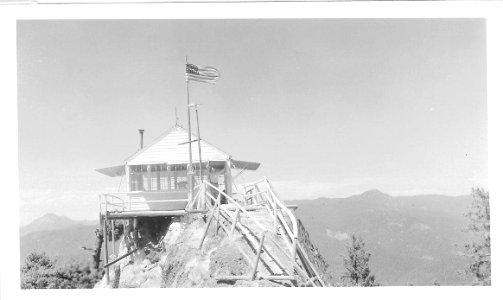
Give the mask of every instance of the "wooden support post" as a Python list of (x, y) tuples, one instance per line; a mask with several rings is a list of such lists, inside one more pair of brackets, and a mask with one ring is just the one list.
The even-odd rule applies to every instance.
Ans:
[(150, 191), (152, 190), (151, 185), (152, 181), (151, 183), (151, 165), (147, 165), (147, 173), (146, 180), (147, 178), (147, 182), (146, 186), (144, 183), (144, 188), (146, 191)]
[[(124, 240), (123, 240), (126, 246), (128, 252), (134, 247), (131, 242), (132, 240), (132, 235), (131, 237), (132, 229), (132, 219), (127, 219), (127, 221), (125, 219), (123, 222), (124, 226), (124, 230), (123, 237), (124, 235)], [(126, 221), (127, 222), (127, 226), (126, 223)]]
[(276, 234), (278, 234), (278, 227), (277, 223), (278, 215), (278, 209), (277, 204), (275, 201), (273, 205), (274, 218), (273, 223), (274, 229), (273, 233)]
[[(108, 263), (109, 254), (108, 251), (108, 236), (107, 225), (108, 217), (107, 219), (108, 212), (105, 211), (103, 227), (104, 236), (105, 244), (104, 261), (106, 266)], [(110, 279), (109, 273), (109, 269), (107, 267), (105, 270), (106, 282), (106, 284), (109, 285)]]
[(222, 196), (222, 195), (220, 192), (218, 199), (217, 205), (217, 210), (216, 215), (217, 213), (216, 220), (217, 221), (215, 235), (217, 235), (219, 230), (220, 225), (219, 221), (220, 213), (220, 207)]
[(201, 140), (200, 134), (200, 130), (198, 114), (198, 104), (195, 104), (196, 119), (197, 127), (197, 136), (198, 144), (199, 162), (199, 178), (201, 185), (203, 181), (203, 176), (202, 171), (203, 167), (202, 166), (201, 144), (200, 142)]
[(254, 204), (258, 204), (257, 197), (259, 190), (256, 184), (254, 185), (253, 186), (251, 199), (251, 203), (252, 205)]
[(255, 280), (258, 266), (260, 259), (260, 255), (263, 247), (265, 236), (265, 232), (263, 232), (261, 237), (259, 247), (257, 250), (257, 255), (256, 259), (254, 263), (253, 270), (251, 276), (250, 275), (251, 279), (249, 280)]
[(132, 250), (121, 256), (117, 258), (111, 262), (106, 264), (105, 266), (104, 264), (104, 268), (107, 268), (119, 261), (128, 256), (132, 254), (138, 250), (139, 249), (135, 249), (133, 250)]
[(128, 238), (126, 234), (126, 223), (127, 221), (129, 225), (129, 221), (123, 220), (122, 221), (123, 231), (122, 236), (123, 234), (123, 240), (127, 240), (125, 239)]
[(120, 267), (119, 265), (116, 265), (114, 269), (114, 279), (112, 284), (112, 288), (119, 288), (120, 282), (120, 276), (121, 272)]
[(240, 214), (240, 210), (237, 209), (236, 212), (236, 214), (232, 224), (230, 232), (229, 237), (232, 238), (234, 232), (237, 224), (238, 221), (239, 223)]
[(225, 170), (224, 168), (225, 173), (224, 178), (225, 176), (225, 193), (231, 197), (231, 199), (233, 194), (232, 189), (232, 181), (231, 164), (230, 160), (227, 160), (225, 166)]
[(113, 218), (111, 221), (111, 225), (112, 241), (112, 252), (115, 257), (115, 226)]
[(178, 188), (179, 190), (178, 185), (178, 177), (177, 170), (178, 166), (176, 165), (174, 165), (173, 168), (173, 189), (177, 190)]
[[(101, 257), (101, 250), (103, 242), (103, 235), (101, 230), (97, 229), (96, 229), (95, 233), (96, 237), (94, 246), (94, 251), (92, 255), (93, 265), (94, 270), (97, 271), (99, 270), (100, 261)], [(101, 221), (101, 226), (103, 229), (103, 222)], [(101, 215), (100, 214), (100, 219), (101, 219)]]
[[(127, 192), (131, 192), (131, 183), (132, 185), (130, 171), (130, 166), (126, 165), (125, 167), (126, 173), (126, 190)], [(129, 212), (131, 209), (131, 196), (129, 195), (127, 195), (128, 207)], [(126, 208), (126, 205), (123, 206)]]
[(216, 208), (216, 204), (212, 209), (208, 220), (206, 225), (205, 228), (204, 232), (199, 244), (198, 249), (201, 249), (202, 246), (206, 235), (211, 223), (213, 216), (214, 213)]
[(292, 246), (291, 253), (293, 261), (295, 262), (297, 249), (297, 239), (295, 236), (292, 240)]
[(139, 248), (138, 247), (138, 220), (139, 219), (135, 218), (133, 220), (133, 244), (135, 249)]
[[(189, 89), (189, 82), (187, 78), (186, 82), (187, 100), (188, 125), (188, 130), (189, 158), (189, 162), (187, 168), (187, 174), (188, 194), (188, 198), (189, 202), (193, 202), (193, 194), (194, 182), (192, 158), (192, 144), (191, 121), (190, 104)], [(186, 65), (188, 64), (188, 60), (186, 56)]]
[(197, 208), (198, 210), (202, 210), (206, 209), (205, 196), (206, 198), (206, 184), (204, 183), (202, 183), (200, 188), (200, 192), (199, 197), (197, 204)]

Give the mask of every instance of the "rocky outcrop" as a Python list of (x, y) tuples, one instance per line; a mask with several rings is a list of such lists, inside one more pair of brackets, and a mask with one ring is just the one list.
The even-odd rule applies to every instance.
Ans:
[(306, 229), (300, 219), (297, 219), (299, 239), (300, 245), (307, 251), (309, 261), (315, 266), (320, 275), (327, 286), (335, 286), (336, 284), (335, 280), (329, 269), (329, 265), (325, 259), (320, 253), (318, 249), (312, 242)]
[[(231, 240), (220, 227), (217, 231), (216, 222), (211, 223), (201, 248), (199, 246), (207, 224), (200, 215), (187, 215), (180, 219), (169, 221), (169, 227), (155, 249), (144, 248), (132, 256), (121, 261), (116, 270), (112, 268), (110, 272), (110, 286), (105, 285), (104, 280), (96, 287), (142, 288), (149, 287), (238, 287), (243, 286), (254, 287), (293, 286), (292, 282), (287, 281), (259, 280), (248, 280), (244, 279), (234, 280), (227, 279), (237, 276), (248, 277), (253, 272), (248, 258), (255, 255), (243, 237), (236, 233)], [(309, 236), (300, 222), (299, 240), (322, 272), (328, 272), (326, 262), (309, 240)], [(149, 245), (148, 239), (152, 239), (154, 235), (148, 232), (158, 227), (143, 221), (140, 231), (141, 238), (146, 239), (138, 244)], [(127, 252), (127, 241), (123, 240), (118, 256)], [(323, 279), (329, 282), (329, 276), (323, 276)], [(156, 240), (149, 243), (154, 245)], [(265, 273), (265, 269), (258, 269)], [(288, 269), (293, 267), (285, 265)]]

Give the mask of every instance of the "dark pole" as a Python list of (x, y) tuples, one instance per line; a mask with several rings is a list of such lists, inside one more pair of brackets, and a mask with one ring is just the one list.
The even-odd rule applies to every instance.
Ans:
[(198, 137), (198, 142), (199, 160), (199, 174), (201, 183), (203, 182), (202, 171), (202, 160), (201, 149), (201, 145), (200, 141), (201, 141), (200, 133), (200, 129), (198, 115), (198, 104), (195, 104), (196, 118), (197, 127)]
[[(104, 217), (103, 230), (104, 239), (105, 245), (104, 260), (104, 264), (107, 265), (108, 263), (109, 256), (108, 249), (108, 232), (107, 228), (108, 216), (108, 212), (106, 209)], [(107, 286), (108, 285), (110, 281), (109, 273), (109, 269), (107, 267), (105, 270), (106, 282)]]
[[(187, 77), (186, 80), (187, 101), (188, 123), (188, 132), (189, 154), (189, 163), (187, 171), (188, 190), (189, 196), (188, 194), (189, 201), (192, 201), (193, 193), (193, 180), (192, 175), (193, 177), (192, 162), (192, 145), (191, 147), (192, 142), (191, 131), (190, 110), (189, 86), (189, 82)], [(187, 55), (186, 58), (186, 67), (188, 63)]]
[(95, 270), (99, 270), (100, 258), (101, 254), (101, 250), (103, 242), (103, 236), (102, 232), (98, 229), (96, 229), (95, 232), (96, 237), (95, 242), (95, 247), (94, 251), (92, 255), (93, 263), (93, 267)]
[(143, 147), (143, 137), (144, 129), (140, 129), (138, 130), (140, 134), (140, 149), (144, 148)]

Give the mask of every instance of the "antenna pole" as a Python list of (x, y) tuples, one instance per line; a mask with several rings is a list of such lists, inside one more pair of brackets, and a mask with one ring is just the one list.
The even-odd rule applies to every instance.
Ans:
[(196, 119), (198, 136), (198, 142), (199, 160), (199, 174), (201, 183), (203, 182), (202, 171), (202, 161), (201, 148), (201, 144), (200, 129), (198, 115), (198, 104), (195, 104)]
[[(187, 170), (188, 193), (188, 197), (189, 203), (191, 203), (193, 199), (193, 176), (192, 155), (192, 150), (191, 123), (190, 116), (191, 118), (190, 108), (189, 87), (189, 82), (187, 76), (186, 79), (186, 83), (187, 101), (188, 123), (188, 132), (189, 154), (189, 164)], [(186, 66), (187, 68), (188, 60), (187, 55), (185, 58), (186, 62)]]

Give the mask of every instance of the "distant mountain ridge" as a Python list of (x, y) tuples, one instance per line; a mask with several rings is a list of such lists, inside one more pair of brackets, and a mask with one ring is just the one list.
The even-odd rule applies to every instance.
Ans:
[[(461, 255), (461, 247), (455, 247), (469, 241), (469, 236), (462, 231), (468, 224), (467, 219), (462, 215), (468, 211), (472, 199), (470, 195), (464, 196), (422, 195), (414, 196), (391, 196), (377, 190), (371, 190), (361, 194), (343, 198), (319, 198), (315, 200), (299, 200), (286, 202), (298, 206), (296, 213), (309, 233), (310, 239), (317, 247), (338, 279), (343, 272), (343, 259), (346, 255), (346, 245), (352, 232), (361, 235), (365, 241), (367, 249), (371, 254), (371, 270), (378, 282), (384, 285), (432, 285), (435, 280), (442, 285), (456, 285), (471, 284), (470, 280), (458, 274), (467, 264), (466, 258)], [(94, 229), (98, 227), (98, 221), (75, 221), (63, 216), (48, 214), (21, 228), (21, 262), (33, 250), (46, 252), (52, 256), (57, 256), (63, 259), (88, 260), (90, 255), (88, 251), (81, 250), (82, 246), (92, 247), (94, 240)]]
[(296, 204), (298, 208), (296, 214), (303, 222), (310, 234), (312, 240), (318, 247), (321, 253), (327, 260), (337, 277), (344, 273), (343, 260), (346, 255), (346, 245), (352, 232), (361, 235), (367, 244), (367, 248), (371, 254), (371, 269), (379, 282), (385, 285), (432, 285), (435, 280), (443, 285), (456, 285), (469, 284), (469, 280), (460, 275), (467, 262), (466, 258), (461, 255), (461, 247), (456, 247), (468, 241), (470, 237), (462, 231), (469, 225), (463, 214), (467, 212), (472, 200), (471, 196), (449, 196), (435, 195), (401, 196), (394, 197), (377, 190), (372, 190), (345, 198), (319, 198), (315, 200), (306, 200), (288, 201), (289, 204)]
[(20, 260), (22, 264), (25, 258), (32, 252), (45, 252), (52, 257), (56, 257), (62, 262), (70, 260), (83, 261), (89, 259), (90, 255), (88, 251), (84, 251), (81, 247), (92, 247), (94, 242), (94, 229), (99, 228), (98, 221), (91, 221), (87, 220), (81, 221), (73, 220), (65, 216), (59, 216), (55, 214), (49, 213), (20, 228)]
[(81, 221), (73, 220), (65, 216), (60, 216), (53, 213), (47, 213), (41, 217), (37, 218), (29, 224), (25, 226), (20, 227), (20, 235), (21, 237), (29, 233), (39, 231), (55, 230), (67, 228), (76, 225), (92, 225), (98, 222), (86, 220)]

